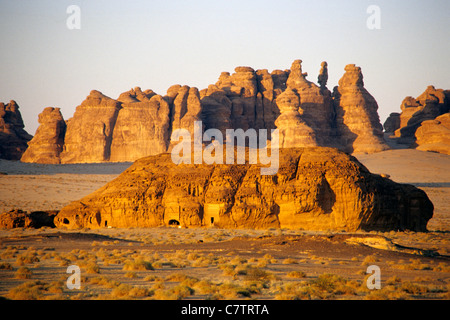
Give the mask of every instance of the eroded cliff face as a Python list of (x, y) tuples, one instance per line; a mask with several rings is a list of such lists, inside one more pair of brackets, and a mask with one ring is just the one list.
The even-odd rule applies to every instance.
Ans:
[(28, 143), (28, 147), (21, 158), (22, 162), (36, 163), (59, 164), (60, 162), (60, 155), (63, 149), (66, 129), (66, 124), (61, 113), (59, 108), (48, 107), (44, 109), (42, 113), (39, 116), (39, 126), (33, 139)]
[(109, 161), (111, 153), (111, 147), (113, 132), (121, 105), (121, 103), (104, 95), (100, 91), (93, 90), (87, 98), (77, 108), (73, 117), (68, 121), (65, 139), (64, 148), (60, 156), (62, 163), (92, 163)]
[(309, 230), (407, 230), (424, 231), (428, 220), (433, 216), (433, 205), (423, 191), (410, 185), (399, 184), (381, 176), (372, 174), (352, 156), (332, 148), (315, 147), (311, 148), (287, 148), (279, 150), (279, 171), (273, 175), (260, 175), (261, 165), (253, 164), (190, 165), (173, 163), (168, 153), (140, 159), (117, 178), (95, 192), (63, 208), (55, 219), (56, 226), (69, 228), (134, 227), (151, 227), (174, 224), (179, 224), (185, 227), (216, 226), (224, 228), (301, 228)]
[(377, 112), (378, 108), (377, 102), (364, 87), (363, 76), (360, 67), (350, 64), (345, 67), (345, 73), (339, 81), (339, 85), (334, 88), (333, 97), (336, 113), (336, 120), (337, 128), (340, 138), (344, 150), (351, 153), (372, 153), (390, 149), (383, 138), (383, 129)]
[[(307, 79), (307, 73), (302, 72), (302, 60), (295, 60), (288, 70), (275, 70), (270, 73), (265, 69), (256, 70), (244, 66), (236, 67), (234, 73), (222, 72), (217, 82), (200, 91), (195, 87), (172, 85), (163, 97), (150, 90), (143, 91), (137, 87), (121, 94), (116, 101), (95, 90), (82, 103), (68, 122), (63, 149), (59, 156), (60, 163), (111, 162), (134, 161), (142, 157), (170, 151), (176, 142), (170, 141), (171, 133), (177, 129), (187, 129), (193, 134), (195, 120), (203, 122), (203, 130), (218, 129), (225, 139), (227, 129), (258, 130), (267, 128), (269, 140), (271, 129), (279, 129), (281, 136), (281, 147), (304, 147), (317, 146), (334, 147), (348, 152), (365, 153), (384, 151), (387, 147), (382, 138), (382, 130), (377, 111), (377, 103), (364, 87), (361, 69), (353, 65), (346, 66), (344, 75), (332, 94), (327, 88), (328, 66), (326, 62), (322, 62), (318, 80), (319, 86)], [(52, 155), (36, 155), (26, 158), (25, 161), (35, 161), (57, 163)], [(54, 127), (52, 136), (58, 136), (58, 128)], [(51, 126), (42, 124), (47, 130)], [(36, 154), (39, 149), (34, 148)]]
[(449, 149), (448, 143), (446, 138), (447, 132), (445, 128), (447, 125), (446, 116), (442, 117), (440, 121), (436, 118), (450, 113), (450, 90), (437, 89), (430, 84), (423, 93), (416, 98), (409, 96), (404, 99), (401, 104), (401, 113), (392, 113), (386, 120), (384, 124), (385, 131), (391, 134), (396, 141), (409, 147), (417, 147), (421, 150), (432, 151), (447, 153)]
[(13, 99), (9, 103), (5, 104), (0, 102), (0, 159), (13, 160), (19, 160), (27, 147), (27, 142), (31, 140), (32, 136), (27, 133), (24, 129), (24, 123), (17, 103)]
[(169, 138), (169, 127), (170, 123), (169, 114), (169, 104), (159, 95), (153, 95), (150, 99), (142, 101), (134, 101), (126, 103), (122, 103), (122, 107), (119, 111), (115, 124), (112, 136), (111, 151), (108, 161), (115, 162), (124, 162), (150, 155), (166, 152)]
[(450, 113), (445, 113), (439, 116), (432, 120), (428, 120), (421, 122), (421, 124), (418, 128), (415, 133), (417, 148), (419, 150), (435, 152), (446, 154), (450, 155)]

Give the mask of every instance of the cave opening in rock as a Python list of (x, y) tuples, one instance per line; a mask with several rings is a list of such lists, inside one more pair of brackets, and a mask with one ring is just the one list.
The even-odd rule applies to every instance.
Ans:
[(181, 223), (177, 220), (173, 219), (171, 219), (168, 224), (170, 225), (168, 226), (179, 226), (180, 224)]

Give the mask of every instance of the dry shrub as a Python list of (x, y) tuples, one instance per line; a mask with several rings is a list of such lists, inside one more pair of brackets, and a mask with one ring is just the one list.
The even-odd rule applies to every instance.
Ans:
[(137, 260), (131, 261), (126, 261), (123, 267), (123, 270), (126, 271), (137, 271), (154, 270), (154, 268), (150, 262), (144, 260), (138, 259)]
[(11, 264), (6, 262), (2, 262), (1, 264), (0, 262), (0, 270), (13, 270), (13, 268)]
[[(63, 291), (63, 281), (56, 281), (48, 283), (41, 281), (28, 281), (8, 291), (7, 297), (14, 300), (38, 300), (51, 298), (52, 299), (62, 299), (65, 298), (61, 295)], [(57, 296), (49, 296), (48, 293), (53, 293)]]
[(122, 283), (118, 286), (114, 288), (110, 294), (111, 298), (118, 299), (132, 299), (146, 297), (153, 295), (153, 291), (146, 289), (148, 288), (134, 286), (127, 284)]
[(368, 257), (367, 255), (361, 264), (363, 266), (367, 266), (379, 261), (379, 259), (374, 255), (369, 255)]
[(30, 279), (32, 275), (32, 271), (29, 268), (25, 267), (21, 267), (16, 271), (15, 276), (15, 278), (18, 279)]
[(287, 277), (292, 278), (305, 278), (306, 276), (306, 274), (302, 271), (292, 271), (287, 274)]
[(195, 290), (188, 286), (181, 284), (169, 289), (159, 289), (154, 292), (154, 296), (153, 297), (158, 300), (181, 300), (194, 294)]

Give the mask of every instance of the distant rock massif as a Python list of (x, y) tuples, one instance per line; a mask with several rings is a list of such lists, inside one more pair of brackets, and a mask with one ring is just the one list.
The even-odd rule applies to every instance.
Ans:
[(24, 152), (27, 148), (27, 142), (31, 140), (32, 136), (27, 133), (24, 129), (24, 125), (18, 104), (13, 99), (9, 103), (5, 104), (0, 102), (0, 159), (15, 160), (19, 160)]
[(403, 144), (409, 147), (415, 147), (420, 150), (437, 152), (446, 154), (450, 154), (450, 90), (437, 89), (433, 86), (429, 86), (418, 98), (406, 97), (401, 104), (401, 113), (392, 113), (386, 120), (384, 124), (385, 131), (397, 139), (399, 143)]
[(95, 90), (83, 101), (65, 127), (62, 121), (62, 117), (56, 108), (52, 116), (47, 108), (40, 116), (40, 126), (35, 138), (29, 143), (29, 149), (21, 160), (25, 162), (54, 163), (77, 163), (134, 161), (142, 157), (169, 151), (174, 143), (169, 140), (174, 129), (183, 128), (193, 131), (194, 121), (203, 121), (203, 130), (214, 128), (225, 134), (225, 129), (280, 129), (280, 147), (307, 147), (316, 146), (335, 147), (350, 153), (369, 153), (389, 149), (383, 138), (382, 126), (377, 112), (378, 104), (364, 87), (361, 69), (352, 64), (345, 66), (345, 73), (332, 93), (327, 87), (328, 71), (326, 62), (322, 63), (317, 85), (307, 80), (307, 74), (302, 72), (302, 60), (294, 60), (290, 70), (275, 70), (270, 73), (265, 69), (256, 71), (249, 67), (236, 67), (234, 73), (223, 72), (217, 82), (200, 91), (194, 87), (175, 85), (169, 88), (165, 97), (150, 90), (142, 91), (139, 87), (123, 93), (116, 99), (112, 99)]
[(406, 230), (425, 231), (427, 222), (433, 216), (433, 205), (423, 191), (411, 185), (396, 183), (379, 175), (372, 174), (353, 157), (334, 148), (314, 147), (310, 148), (285, 148), (279, 150), (279, 170), (275, 175), (260, 175), (260, 164), (222, 164), (218, 165), (174, 164), (169, 153), (142, 158), (138, 160), (117, 178), (93, 193), (64, 207), (55, 218), (55, 226), (68, 228), (141, 227), (151, 227), (167, 225), (178, 225), (184, 227), (216, 226), (223, 228), (286, 228), (312, 230)]
[[(403, 230), (426, 231), (427, 222), (433, 216), (433, 205), (423, 191), (411, 185), (395, 183), (387, 178), (371, 173), (349, 153), (372, 153), (388, 149), (378, 114), (378, 103), (365, 88), (361, 68), (352, 64), (346, 65), (344, 74), (332, 92), (327, 88), (328, 64), (322, 63), (317, 84), (307, 80), (307, 73), (302, 72), (302, 60), (295, 60), (289, 70), (255, 70), (249, 67), (236, 67), (234, 73), (222, 72), (217, 82), (202, 90), (190, 86), (173, 85), (164, 97), (150, 90), (132, 89), (113, 99), (94, 89), (78, 108), (71, 119), (64, 121), (59, 108), (46, 108), (39, 116), (40, 127), (26, 149), (5, 150), (25, 162), (52, 163), (136, 162), (115, 179), (95, 192), (64, 207), (54, 218), (55, 226), (69, 228), (134, 227), (152, 227), (166, 225), (178, 225), (186, 227), (216, 226), (224, 228), (301, 228), (307, 230)], [(178, 141), (170, 141), (175, 129), (185, 129), (195, 137), (195, 121), (202, 121), (202, 131), (214, 129), (225, 137), (227, 129), (243, 130), (278, 129), (279, 150), (272, 142), (266, 144), (278, 155), (277, 170), (270, 175), (261, 174), (264, 164), (255, 164), (246, 157), (246, 163), (227, 162), (203, 163), (175, 163), (170, 152)], [(412, 146), (416, 143), (424, 150), (445, 152), (450, 128), (448, 92), (430, 87), (418, 99), (406, 98), (402, 105), (402, 114), (392, 114), (385, 124), (385, 129)], [(5, 132), (26, 142), (32, 138), (24, 132), (18, 108), (11, 103), (1, 107), (0, 139)], [(5, 213), (6, 227), (31, 224), (32, 218), (22, 212)], [(226, 146), (214, 147), (214, 157), (220, 156), (222, 147), (228, 153)], [(236, 155), (242, 146), (231, 149)], [(198, 155), (194, 147), (193, 160)], [(9, 144), (2, 145), (1, 153)]]

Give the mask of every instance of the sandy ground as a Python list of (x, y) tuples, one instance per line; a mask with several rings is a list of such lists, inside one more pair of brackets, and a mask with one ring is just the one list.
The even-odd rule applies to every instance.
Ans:
[[(310, 232), (294, 230), (242, 230), (154, 228), (107, 229), (91, 230), (28, 229), (0, 230), (0, 296), (17, 299), (284, 299), (450, 299), (450, 210), (448, 202), (450, 189), (450, 156), (413, 150), (393, 150), (370, 155), (357, 155), (358, 159), (373, 172), (389, 174), (393, 181), (413, 184), (426, 191), (435, 206), (435, 213), (428, 226), (430, 232), (424, 233), (407, 232), (333, 233)], [(57, 209), (92, 192), (117, 176), (131, 164), (38, 165), (0, 160), (0, 184), (0, 211), (18, 208), (30, 211), (37, 210)], [(66, 272), (69, 264), (81, 267), (81, 289), (68, 289), (66, 282), (69, 276)], [(381, 290), (372, 290), (367, 287), (368, 265), (377, 265), (381, 271)]]
[(34, 164), (25, 163), (14, 161), (0, 160), (0, 172), (7, 175), (0, 175), (0, 213), (14, 209), (21, 209), (28, 212), (42, 210), (59, 210), (72, 201), (77, 200), (93, 192), (115, 178), (133, 163), (77, 164), (54, 165)]
[[(58, 210), (72, 201), (78, 200), (99, 188), (116, 177), (132, 164), (130, 163), (79, 164), (57, 165), (29, 164), (15, 161), (0, 160), (0, 172), (8, 175), (0, 175), (0, 212), (8, 211), (12, 209), (21, 209), (26, 211), (49, 210)], [(354, 155), (372, 172), (389, 174), (391, 179), (397, 182), (412, 184), (424, 190), (435, 206), (434, 216), (430, 221), (428, 225), (429, 230), (445, 230), (450, 231), (450, 156), (436, 153), (432, 153), (409, 149), (393, 150), (367, 155)]]
[(406, 149), (402, 150), (391, 150), (374, 154), (366, 155), (355, 155), (371, 172), (380, 174), (384, 173), (390, 175), (390, 179), (396, 182), (412, 184), (425, 191), (430, 199), (433, 203), (435, 208), (433, 217), (429, 222), (427, 226), (429, 230), (443, 230), (450, 231), (450, 156), (442, 154), (427, 152), (411, 149)]

